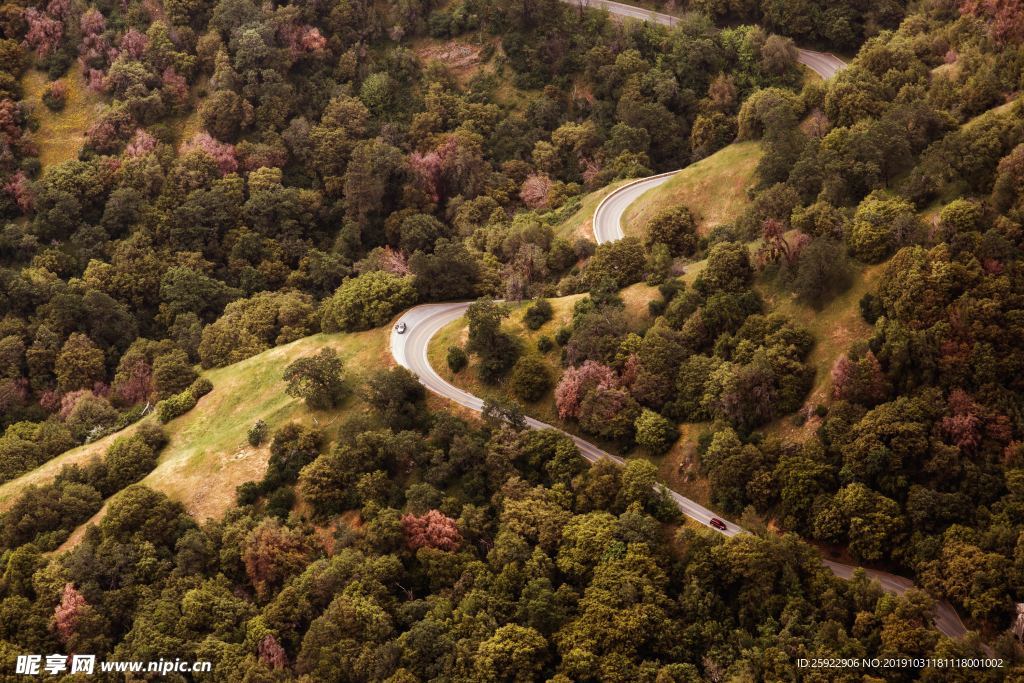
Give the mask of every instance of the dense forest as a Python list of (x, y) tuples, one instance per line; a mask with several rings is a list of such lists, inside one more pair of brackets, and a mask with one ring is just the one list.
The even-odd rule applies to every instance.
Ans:
[[(20, 488), (0, 513), (0, 666), (12, 672), (19, 653), (86, 652), (113, 659), (185, 658), (215, 662), (215, 681), (443, 681), (1002, 680), (1022, 657), (1008, 630), (1024, 597), (1024, 110), (1024, 10), (999, 0), (697, 0), (656, 4), (680, 17), (671, 27), (625, 20), (556, 0), (352, 0), (257, 3), (253, 0), (48, 1), (0, 4), (0, 483), (15, 481), (68, 450), (126, 429), (96, 458)], [(712, 506), (757, 531), (729, 539), (685, 523), (646, 456), (588, 466), (564, 434), (522, 429), (522, 406), (496, 401), (479, 421), (430, 407), (416, 377), (401, 368), (373, 370), (357, 386), (331, 348), (289, 364), (282, 381), (312, 411), (338, 408), (354, 394), (367, 408), (329, 426), (251, 424), (247, 441), (270, 452), (263, 478), (239, 486), (226, 516), (196, 520), (181, 502), (137, 483), (155, 469), (175, 423), (214, 388), (204, 374), (311, 335), (378, 328), (415, 303), (472, 298), (465, 344), (450, 348), (447, 364), (530, 404), (550, 397), (560, 419), (622, 452), (658, 456), (672, 448), (681, 422), (699, 424), (696, 452)], [(738, 140), (759, 145), (756, 179), (738, 219), (703, 231), (696, 211), (680, 204), (656, 214), (633, 236), (602, 246), (556, 229), (602, 187), (705, 160)], [(855, 304), (872, 333), (853, 342), (828, 369), (828, 397), (813, 401), (815, 334), (765, 301), (766, 282), (813, 311), (832, 303), (873, 267), (878, 280)], [(799, 671), (800, 657), (970, 657), (1001, 656), (1004, 670), (924, 668)], [(523, 322), (533, 330), (552, 319), (551, 298), (578, 294), (569, 323), (537, 347), (559, 364), (557, 376), (504, 327), (511, 301), (532, 300)], [(853, 560), (912, 576), (921, 589), (895, 597), (861, 575), (838, 580), (807, 541), (845, 550)], [(796, 44), (849, 54), (851, 64), (826, 82), (800, 69)], [(81, 147), (55, 161), (42, 152), (54, 116), (82, 118)], [(973, 632), (955, 641), (931, 625), (934, 601), (949, 600)], [(640, 328), (627, 314), (621, 290), (640, 281), (658, 288)], [(771, 428), (785, 419), (806, 427), (799, 440)], [(28, 82), (43, 79), (41, 96), (28, 97)]]

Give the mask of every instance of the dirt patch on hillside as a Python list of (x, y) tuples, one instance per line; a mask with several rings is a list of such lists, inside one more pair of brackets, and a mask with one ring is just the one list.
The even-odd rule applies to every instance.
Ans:
[(465, 76), (474, 72), (481, 65), (481, 58), (482, 46), (472, 45), (455, 41), (451, 41), (441, 44), (432, 43), (419, 47), (416, 51), (417, 56), (425, 63), (436, 60), (444, 65), (458, 76)]

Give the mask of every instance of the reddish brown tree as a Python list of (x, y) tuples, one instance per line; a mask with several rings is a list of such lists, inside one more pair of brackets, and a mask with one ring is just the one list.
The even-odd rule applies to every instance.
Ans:
[(287, 655), (284, 649), (273, 634), (267, 634), (261, 640), (258, 647), (258, 655), (260, 662), (273, 670), (282, 670), (286, 668), (288, 664), (288, 660)]
[(595, 361), (589, 360), (578, 367), (570, 367), (564, 372), (560, 381), (555, 390), (555, 401), (561, 419), (575, 418), (579, 417), (579, 406), (588, 392), (598, 387), (615, 388), (619, 387), (619, 382), (611, 368)]
[(1024, 7), (1019, 0), (962, 0), (960, 7), (960, 13), (980, 17), (985, 19), (993, 36), (1000, 42), (1024, 42)]
[(52, 620), (52, 625), (63, 643), (67, 645), (77, 634), (78, 625), (84, 612), (88, 608), (88, 604), (84, 597), (76, 590), (73, 583), (65, 583), (60, 602), (55, 609)]
[(874, 353), (869, 351), (861, 358), (853, 360), (846, 354), (841, 355), (834, 363), (831, 372), (833, 387), (833, 398), (850, 401), (870, 407), (884, 401), (888, 394), (889, 384)]
[(526, 178), (522, 185), (520, 192), (520, 198), (528, 208), (533, 209), (543, 208), (547, 206), (549, 202), (549, 197), (553, 184), (552, 180), (545, 174), (532, 174)]
[(402, 526), (408, 547), (413, 550), (425, 547), (448, 551), (455, 551), (460, 547), (462, 540), (456, 521), (437, 510), (430, 510), (422, 516), (407, 514), (402, 517)]
[(287, 578), (301, 570), (308, 563), (310, 548), (299, 534), (272, 518), (267, 518), (251, 531), (244, 544), (242, 556), (247, 574), (259, 598), (263, 599), (272, 594), (282, 585)]

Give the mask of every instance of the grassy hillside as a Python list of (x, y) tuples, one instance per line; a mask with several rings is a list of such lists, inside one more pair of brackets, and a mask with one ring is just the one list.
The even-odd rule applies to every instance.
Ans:
[[(353, 390), (359, 386), (361, 377), (388, 364), (390, 357), (387, 345), (390, 327), (351, 334), (315, 335), (270, 350), (230, 366), (203, 373), (214, 383), (214, 390), (201, 399), (194, 409), (165, 425), (171, 440), (161, 453), (157, 468), (144, 479), (143, 483), (183, 503), (191, 514), (199, 519), (218, 517), (234, 504), (236, 485), (262, 477), (269, 454), (269, 443), (255, 449), (246, 442), (247, 429), (258, 419), (266, 420), (271, 432), (286, 422), (294, 420), (329, 430), (343, 414), (367, 409), (353, 393), (339, 409), (331, 411), (309, 411), (301, 401), (286, 396), (282, 375), (285, 367), (295, 359), (315, 353), (325, 346), (336, 349), (345, 362), (347, 382)], [(67, 452), (36, 469), (0, 487), (0, 510), (7, 506), (26, 485), (49, 481), (64, 464), (82, 463), (102, 454), (115, 437), (135, 430), (134, 426), (119, 433)]]
[(102, 97), (87, 88), (82, 76), (80, 65), (76, 60), (62, 79), (67, 84), (67, 99), (65, 108), (59, 112), (53, 112), (43, 104), (41, 97), (49, 82), (46, 74), (34, 69), (28, 69), (22, 80), (24, 98), (33, 108), (39, 122), (39, 128), (33, 136), (39, 148), (40, 163), (45, 167), (76, 158), (83, 144), (86, 131), (93, 121), (98, 107), (102, 105)]
[[(885, 263), (868, 266), (856, 266), (851, 287), (819, 310), (796, 301), (794, 295), (774, 282), (760, 282), (756, 288), (763, 297), (769, 310), (783, 314), (810, 331), (816, 341), (806, 361), (816, 369), (815, 381), (805, 403), (811, 406), (827, 403), (831, 393), (831, 369), (836, 359), (856, 341), (868, 339), (873, 328), (862, 318), (859, 303), (864, 294), (874, 290), (885, 267)], [(768, 429), (771, 433), (794, 438), (811, 433), (817, 425), (814, 419), (799, 427), (790, 419), (784, 417), (772, 424)]]
[(706, 234), (715, 226), (734, 221), (748, 205), (747, 189), (751, 186), (758, 161), (763, 153), (758, 142), (744, 142), (731, 145), (706, 158), (687, 167), (660, 186), (649, 190), (628, 208), (624, 215), (623, 226), (626, 234), (640, 236), (644, 225), (654, 216), (664, 210), (683, 204), (695, 214), (701, 234)]

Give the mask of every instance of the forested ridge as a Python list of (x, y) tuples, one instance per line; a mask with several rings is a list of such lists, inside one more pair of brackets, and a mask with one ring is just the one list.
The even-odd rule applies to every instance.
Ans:
[[(1011, 3), (964, 0), (816, 3), (805, 0), (660, 3), (681, 17), (673, 27), (621, 20), (554, 0), (257, 3), (250, 0), (53, 1), (0, 6), (0, 480), (12, 481), (71, 448), (123, 430), (95, 460), (64, 467), (54, 479), (20, 489), (0, 517), (0, 667), (24, 653), (87, 652), (113, 659), (208, 658), (221, 681), (634, 680), (1002, 680), (1019, 660), (1009, 629), (1024, 591), (1021, 224), (1024, 220), (1024, 112), (1014, 98), (1024, 82), (1024, 14)], [(566, 436), (521, 430), (522, 406), (497, 401), (478, 422), (429, 409), (416, 378), (402, 369), (349, 368), (331, 347), (288, 364), (281, 380), (313, 419), (248, 428), (248, 446), (270, 452), (265, 476), (237, 488), (237, 505), (222, 517), (197, 521), (179, 501), (137, 483), (155, 468), (176, 421), (215, 387), (202, 375), (312, 334), (370, 330), (418, 302), (480, 298), (469, 310), (467, 337), (448, 351), (448, 366), (530, 404), (551, 400), (560, 419), (632, 455), (622, 471), (606, 461), (589, 467)], [(737, 140), (759, 145), (756, 180), (736, 221), (704, 227), (697, 207), (673, 206), (648, 219), (635, 236), (602, 246), (558, 230), (597, 189), (708, 158)], [(759, 531), (729, 540), (689, 526), (657, 490), (657, 459), (678, 440), (678, 423), (697, 424), (696, 460), (712, 506)], [(810, 361), (820, 337), (765, 301), (765, 287), (815, 311), (831, 304), (876, 263), (879, 281), (856, 305), (871, 330), (824, 369)], [(981, 656), (1003, 657), (1004, 669), (797, 670), (798, 658)], [(923, 590), (888, 596), (862, 576), (840, 582), (805, 539), (913, 576)], [(535, 331), (553, 319), (550, 298), (581, 293), (565, 326), (527, 341), (507, 332), (508, 301), (531, 300), (522, 324)], [(848, 67), (825, 83), (799, 69), (794, 41), (855, 55)], [(61, 161), (40, 158), (40, 141), (57, 123), (82, 126), (83, 147)], [(953, 602), (975, 633), (954, 642), (930, 625), (934, 598)], [(629, 313), (621, 290), (640, 281), (659, 288), (641, 319)], [(360, 407), (322, 425), (315, 418), (355, 397)], [(49, 79), (41, 93), (27, 91), (30, 70)], [(829, 395), (809, 399), (824, 371)], [(799, 439), (777, 428), (784, 420), (800, 425)]]

